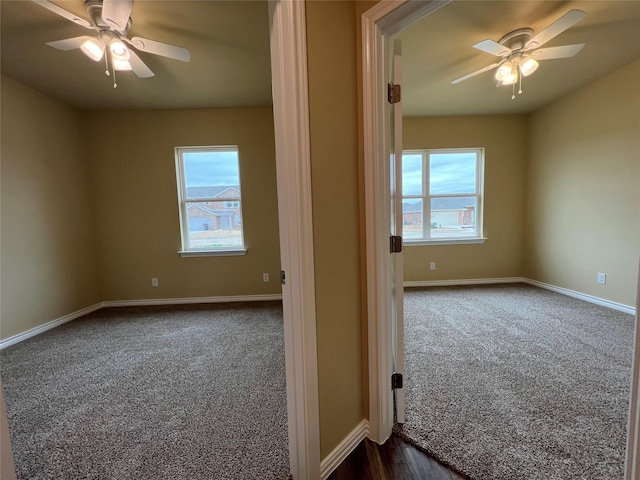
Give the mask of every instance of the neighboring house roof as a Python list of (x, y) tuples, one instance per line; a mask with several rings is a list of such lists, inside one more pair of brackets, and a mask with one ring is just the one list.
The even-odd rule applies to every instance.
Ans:
[(196, 203), (195, 203), (188, 206), (189, 210), (191, 208), (196, 208), (201, 210), (211, 215), (216, 216), (231, 216), (233, 215), (233, 211), (232, 209), (222, 210), (214, 210), (207, 207), (203, 205)]
[(475, 207), (474, 202), (474, 198), (470, 197), (437, 197), (433, 198), (432, 205), (432, 210), (453, 210), (471, 208)]
[(239, 196), (240, 191), (240, 187), (236, 185), (230, 186), (211, 186), (191, 187), (187, 187), (187, 199), (215, 198), (230, 190), (235, 190), (234, 196)]
[(402, 206), (403, 207), (402, 209), (403, 213), (412, 213), (421, 212), (422, 210), (422, 202), (408, 203), (404, 202)]
[(213, 214), (217, 216), (232, 216), (234, 213), (234, 211), (232, 210), (213, 210)]
[[(453, 210), (457, 210), (475, 207), (472, 197), (437, 197), (432, 199), (432, 211)], [(421, 202), (417, 201), (413, 203), (403, 202), (403, 213), (413, 213), (422, 211), (422, 206)]]

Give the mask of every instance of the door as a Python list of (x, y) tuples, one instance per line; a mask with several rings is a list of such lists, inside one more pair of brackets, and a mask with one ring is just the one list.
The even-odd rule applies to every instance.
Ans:
[[(395, 90), (395, 95), (389, 94), (391, 103), (390, 114), (390, 172), (391, 204), (390, 208), (391, 216), (391, 237), (400, 237), (396, 248), (392, 248), (391, 269), (391, 298), (393, 365), (394, 379), (397, 374), (404, 376), (404, 333), (403, 310), (403, 277), (402, 234), (403, 217), (402, 208), (402, 111), (401, 96), (396, 88), (401, 84), (401, 40), (394, 40), (390, 79), (392, 84), (389, 90)], [(404, 407), (405, 396), (403, 387), (398, 383), (394, 389), (394, 399), (395, 423), (404, 423), (405, 412)]]

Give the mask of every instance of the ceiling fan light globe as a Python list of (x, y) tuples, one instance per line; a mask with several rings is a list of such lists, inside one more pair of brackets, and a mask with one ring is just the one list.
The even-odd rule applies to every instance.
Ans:
[(528, 57), (520, 63), (520, 71), (523, 76), (529, 76), (537, 70), (539, 63), (532, 58)]
[(84, 54), (91, 59), (96, 62), (102, 59), (103, 55), (104, 55), (105, 45), (96, 38), (91, 38), (83, 43), (81, 46), (81, 49)]
[(506, 62), (501, 65), (498, 68), (495, 75), (495, 79), (501, 82), (511, 73), (512, 69), (512, 65), (510, 62)]
[(125, 44), (119, 39), (113, 39), (110, 43), (110, 49), (113, 59), (116, 60), (128, 61), (130, 57), (129, 51)]
[(517, 73), (509, 73), (502, 81), (502, 85), (510, 85), (514, 84), (518, 81), (518, 77)]
[(510, 71), (505, 77), (502, 81), (502, 85), (510, 85), (514, 84), (518, 81), (519, 75), (519, 67), (515, 60), (512, 62), (508, 62), (510, 67)]

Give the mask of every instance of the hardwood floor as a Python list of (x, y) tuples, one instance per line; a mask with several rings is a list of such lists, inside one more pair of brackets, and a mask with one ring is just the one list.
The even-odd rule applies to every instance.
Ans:
[(392, 435), (384, 445), (378, 445), (366, 438), (326, 480), (465, 480), (466, 477), (449, 469), (395, 435)]

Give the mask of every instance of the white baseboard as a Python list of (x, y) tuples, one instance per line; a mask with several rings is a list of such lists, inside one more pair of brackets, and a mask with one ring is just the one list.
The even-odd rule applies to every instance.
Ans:
[(226, 296), (204, 297), (171, 298), (157, 299), (124, 300), (120, 301), (106, 301), (102, 303), (103, 307), (143, 306), (164, 305), (194, 304), (244, 302), (269, 301), (282, 300), (282, 294), (274, 294), (270, 295), (248, 295)]
[(54, 328), (75, 319), (93, 312), (103, 307), (103, 303), (99, 303), (80, 310), (51, 321), (39, 326), (0, 341), (0, 350)]
[(636, 314), (636, 308), (630, 306), (607, 300), (601, 298), (560, 287), (530, 279), (522, 279), (525, 283), (572, 297), (616, 310), (634, 315)]
[(0, 350), (54, 328), (75, 319), (106, 307), (139, 306), (208, 303), (252, 302), (259, 301), (267, 301), (282, 300), (282, 294), (275, 294), (273, 295), (248, 295), (205, 297), (177, 298), (113, 301), (105, 301), (69, 314), (8, 338), (0, 341)]
[(583, 293), (522, 277), (505, 277), (501, 278), (464, 279), (454, 280), (416, 281), (408, 281), (403, 283), (405, 288), (418, 287), (457, 286), (508, 283), (524, 283), (568, 296), (609, 308), (634, 315), (636, 314), (636, 308)]
[(353, 431), (348, 434), (340, 443), (326, 458), (321, 461), (320, 470), (320, 476), (321, 480), (325, 480), (348, 456), (369, 434), (369, 420), (363, 419), (356, 427)]
[(519, 283), (526, 282), (526, 279), (519, 277), (505, 277), (501, 278), (492, 278), (470, 279), (443, 280), (425, 281), (404, 281), (404, 287), (423, 287), (446, 286), (454, 286), (491, 284), (508, 283)]

